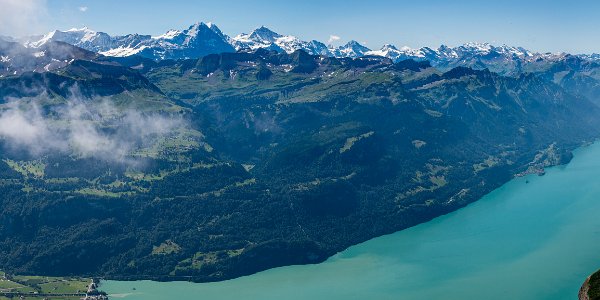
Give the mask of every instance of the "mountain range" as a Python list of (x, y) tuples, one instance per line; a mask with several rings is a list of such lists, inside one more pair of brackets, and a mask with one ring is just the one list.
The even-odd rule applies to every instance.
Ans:
[(419, 224), (472, 203), (517, 175), (544, 174), (544, 168), (570, 161), (573, 149), (600, 137), (600, 66), (595, 55), (538, 54), (519, 48), (472, 43), (457, 47), (410, 49), (387, 45), (375, 52), (355, 42), (336, 48), (277, 34), (265, 28), (230, 38), (212, 24), (198, 23), (183, 31), (170, 31), (159, 37), (132, 35), (113, 37), (86, 29), (52, 33), (26, 40), (3, 37), (0, 46), (0, 194), (0, 269), (9, 273), (135, 279), (213, 281), (229, 279), (284, 265), (318, 263), (353, 244)]
[(240, 51), (255, 50), (259, 48), (289, 53), (299, 50), (303, 50), (310, 54), (341, 58), (347, 57), (352, 58), (367, 56), (382, 56), (397, 61), (408, 59), (419, 61), (428, 61), (435, 67), (448, 70), (457, 66), (467, 66), (478, 69), (488, 68), (496, 72), (508, 75), (526, 71), (528, 66), (544, 61), (557, 61), (569, 56), (575, 56), (587, 61), (600, 61), (600, 54), (572, 55), (564, 53), (536, 53), (523, 48), (504, 45), (498, 47), (488, 43), (468, 43), (455, 47), (450, 47), (443, 45), (436, 49), (425, 47), (417, 49), (386, 44), (380, 50), (372, 50), (353, 40), (344, 45), (336, 47), (315, 40), (304, 41), (294, 36), (279, 34), (263, 26), (254, 30), (248, 34), (244, 33), (231, 37), (223, 33), (215, 24), (198, 22), (184, 30), (171, 30), (159, 36), (132, 34), (121, 36), (111, 36), (107, 33), (94, 31), (85, 27), (80, 29), (75, 28), (65, 31), (56, 30), (42, 36), (34, 36), (18, 39), (24, 46), (31, 48), (39, 48), (51, 41), (65, 42), (106, 56), (122, 57), (137, 55), (155, 60), (197, 58), (210, 54)]

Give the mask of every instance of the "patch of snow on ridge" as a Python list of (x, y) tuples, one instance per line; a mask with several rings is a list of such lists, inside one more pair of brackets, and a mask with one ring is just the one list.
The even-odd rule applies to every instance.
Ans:
[(26, 47), (28, 47), (37, 48), (51, 40), (56, 33), (57, 32), (59, 32), (56, 30), (54, 31), (53, 31), (44, 35), (39, 41), (35, 41), (27, 42), (23, 45)]
[(98, 53), (105, 56), (120, 57), (125, 57), (137, 54), (147, 48), (148, 47), (144, 45), (140, 47), (121, 47), (102, 52)]
[(181, 31), (177, 30), (170, 30), (164, 34), (158, 36), (154, 36), (151, 38), (155, 40), (164, 39), (172, 39), (178, 35), (181, 34)]

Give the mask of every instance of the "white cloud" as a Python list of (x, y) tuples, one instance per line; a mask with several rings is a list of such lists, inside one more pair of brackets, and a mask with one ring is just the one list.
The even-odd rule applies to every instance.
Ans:
[(340, 40), (342, 38), (336, 35), (330, 35), (328, 42), (330, 44), (331, 44)]
[(42, 30), (41, 21), (47, 17), (46, 0), (0, 0), (0, 34), (12, 36), (21, 36), (31, 34), (38, 33)]
[(83, 6), (78, 8), (80, 10), (78, 11), (85, 12), (89, 9), (88, 8), (87, 6)]
[(24, 104), (17, 100), (8, 103), (4, 109), (0, 111), (0, 139), (7, 141), (6, 145), (14, 150), (19, 152), (24, 150), (33, 155), (42, 155), (52, 152), (58, 152), (72, 154), (82, 157), (91, 157), (118, 162), (135, 163), (135, 159), (127, 155), (132, 151), (151, 144), (158, 139), (172, 135), (179, 128), (190, 128), (188, 123), (178, 116), (170, 116), (158, 114), (152, 114), (144, 115), (132, 109), (117, 109), (107, 100), (93, 105), (83, 100), (71, 98), (66, 106), (58, 108), (53, 108), (52, 116), (43, 113), (41, 108), (34, 102), (30, 104)]

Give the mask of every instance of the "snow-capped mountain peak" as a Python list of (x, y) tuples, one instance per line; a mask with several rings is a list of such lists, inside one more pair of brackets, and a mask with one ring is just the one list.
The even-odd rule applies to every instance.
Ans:
[(91, 30), (86, 26), (83, 26), (85, 27), (79, 28), (74, 27), (72, 28), (65, 31), (67, 32), (96, 32)]
[(275, 32), (266, 27), (262, 26), (252, 31), (250, 34), (240, 34), (230, 39), (231, 44), (238, 50), (245, 49), (249, 49), (254, 50), (260, 48), (290, 53), (300, 49), (304, 50), (311, 54), (322, 55), (329, 55), (329, 52), (324, 44), (314, 40), (310, 42), (303, 41), (296, 37), (291, 35), (282, 35)]
[(187, 29), (182, 32), (178, 35), (177, 35), (172, 39), (175, 39), (179, 37), (183, 37), (184, 39), (184, 44), (188, 44), (194, 41), (199, 34), (205, 29), (209, 31), (214, 33), (207, 25), (202, 22), (199, 22), (192, 25)]
[(481, 54), (487, 54), (491, 51), (492, 51), (494, 47), (489, 43), (471, 42), (469, 42), (457, 48), (462, 49), (470, 51), (477, 52)]
[(164, 39), (172, 39), (176, 36), (182, 33), (180, 32), (182, 31), (172, 29), (172, 30), (167, 31), (166, 33), (158, 36), (154, 36), (151, 38), (157, 40)]
[(330, 48), (330, 51), (337, 57), (349, 57), (354, 58), (363, 56), (371, 50), (368, 48), (362, 45), (358, 42), (353, 39), (344, 45), (336, 48)]
[(521, 47), (516, 47), (504, 45), (503, 45), (499, 47), (495, 47), (495, 51), (506, 54), (513, 55), (519, 57), (530, 57), (534, 55), (534, 53), (533, 53), (528, 50)]
[(74, 28), (64, 31), (56, 30), (41, 37), (33, 37), (24, 42), (24, 46), (37, 48), (51, 41), (61, 41), (108, 56), (121, 56), (140, 55), (154, 59), (199, 57), (207, 54), (232, 51), (236, 50), (228, 43), (229, 37), (225, 36), (215, 24), (198, 22), (183, 30), (170, 30), (163, 34), (155, 36), (134, 34), (130, 34), (123, 36), (111, 36), (105, 33), (93, 31), (86, 27), (82, 28)]
[(400, 54), (400, 51), (394, 45), (390, 44), (386, 44), (379, 50), (374, 50), (366, 52), (365, 55), (369, 55), (380, 56), (386, 57), (394, 59), (396, 57)]
[(24, 44), (28, 47), (38, 48), (52, 41), (59, 41), (74, 45), (92, 51), (99, 52), (111, 47), (110, 46), (110, 37), (108, 34), (91, 30), (87, 27), (81, 28), (74, 28), (64, 31), (56, 30), (48, 33), (38, 40), (27, 40)]
[(223, 33), (220, 29), (220, 28), (215, 25), (215, 24), (211, 22), (207, 22), (206, 25), (209, 29), (210, 29), (215, 33), (220, 36), (227, 39), (228, 37), (224, 34)]
[[(202, 22), (197, 22), (192, 25), (186, 30), (184, 30), (185, 33), (186, 31), (188, 35), (194, 35), (204, 28), (211, 29), (206, 23)], [(209, 23), (212, 25), (210, 26), (215, 26), (211, 24), (213, 23)]]
[[(521, 47), (514, 47), (506, 45), (496, 46), (490, 43), (468, 43), (453, 47), (442, 45), (436, 49), (425, 47), (420, 48), (400, 47), (390, 44), (385, 44), (378, 50), (371, 50), (355, 40), (351, 40), (340, 47), (328, 46), (316, 40), (304, 41), (293, 35), (282, 35), (264, 26), (259, 27), (247, 34), (243, 33), (233, 37), (226, 35), (213, 23), (197, 22), (185, 29), (178, 30), (172, 29), (163, 34), (154, 36), (135, 34), (120, 36), (111, 36), (105, 33), (92, 30), (86, 27), (69, 29), (64, 31), (56, 30), (41, 36), (31, 37), (25, 40), (18, 40), (25, 46), (31, 48), (39, 48), (49, 42), (60, 41), (108, 56), (122, 56), (139, 55), (156, 60), (165, 59), (196, 58), (209, 54), (238, 51), (245, 49), (255, 50), (260, 48), (280, 52), (292, 53), (297, 50), (301, 49), (312, 55), (355, 58), (367, 55), (381, 56), (389, 58), (394, 61), (409, 59), (420, 61), (429, 60), (431, 65), (441, 68), (450, 68), (457, 65), (479, 68), (497, 68), (497, 66), (509, 66), (503, 70), (492, 70), (507, 73), (518, 70), (524, 61), (569, 59), (566, 54), (541, 54), (529, 51)], [(600, 55), (580, 55), (576, 57), (590, 61), (600, 61)]]
[(425, 47), (418, 49), (414, 49), (407, 46), (404, 46), (399, 49), (393, 45), (389, 44), (386, 44), (379, 50), (368, 51), (365, 55), (373, 55), (387, 57), (395, 61), (407, 59), (420, 60), (425, 60), (437, 56), (437, 53), (429, 48)]
[(381, 50), (383, 51), (387, 51), (398, 50), (395, 45), (390, 44), (386, 44), (382, 46)]
[(264, 26), (262, 26), (252, 31), (253, 32), (249, 35), (249, 39), (256, 41), (267, 42), (272, 42), (270, 43), (276, 42), (277, 39), (282, 37), (281, 35), (271, 30)]

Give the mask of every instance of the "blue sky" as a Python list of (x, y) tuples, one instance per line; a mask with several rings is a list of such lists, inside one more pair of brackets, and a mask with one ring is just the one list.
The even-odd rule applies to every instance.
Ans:
[(140, 33), (158, 35), (170, 29), (183, 29), (197, 21), (214, 22), (227, 34), (234, 35), (264, 25), (279, 33), (295, 35), (306, 40), (315, 39), (327, 42), (332, 35), (340, 37), (339, 43), (354, 39), (372, 48), (378, 48), (387, 43), (403, 46), (417, 47), (426, 46), (435, 47), (444, 44), (452, 46), (472, 41), (521, 46), (537, 51), (564, 51), (576, 53), (600, 52), (600, 1), (588, 0), (554, 1), (524, 0), (484, 1), (464, 0), (448, 1), (434, 0), (420, 1), (416, 0), (408, 1), (397, 0), (327, 1), (302, 0), (290, 1), (231, 0), (193, 1), (173, 0), (167, 1), (115, 0), (0, 0), (0, 2), (30, 2), (39, 7), (28, 30), (47, 31), (54, 29), (65, 29), (84, 26), (111, 34)]

